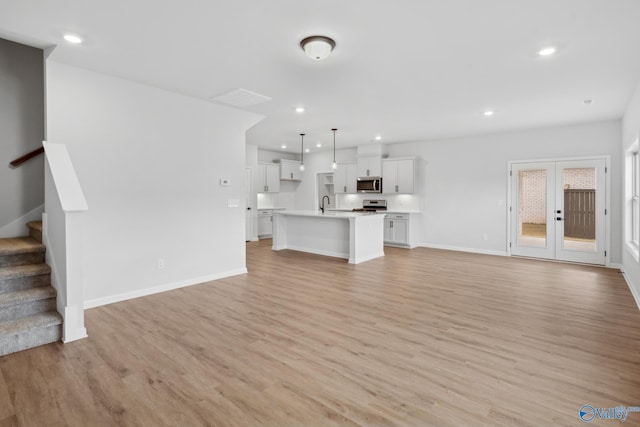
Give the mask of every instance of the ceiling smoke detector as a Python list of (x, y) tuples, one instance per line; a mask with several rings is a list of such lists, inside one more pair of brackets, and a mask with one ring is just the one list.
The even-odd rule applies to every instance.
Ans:
[(336, 45), (335, 41), (329, 37), (323, 36), (311, 36), (302, 40), (300, 43), (301, 48), (304, 50), (308, 57), (315, 60), (322, 60), (328, 57)]

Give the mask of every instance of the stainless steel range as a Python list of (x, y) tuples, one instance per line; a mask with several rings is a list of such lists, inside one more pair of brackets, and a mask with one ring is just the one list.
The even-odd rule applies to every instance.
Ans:
[(363, 200), (363, 208), (355, 208), (351, 211), (358, 212), (368, 212), (387, 211), (387, 200), (382, 200), (376, 199), (378, 200)]

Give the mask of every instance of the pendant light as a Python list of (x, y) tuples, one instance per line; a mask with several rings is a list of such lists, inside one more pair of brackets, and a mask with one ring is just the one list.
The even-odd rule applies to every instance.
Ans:
[(330, 130), (334, 131), (333, 132), (333, 159), (332, 166), (331, 164), (332, 169), (337, 169), (337, 166), (335, 152), (336, 148), (335, 137), (337, 129), (336, 128), (334, 128)]
[(305, 134), (303, 133), (300, 134), (301, 138), (301, 156), (300, 171), (304, 171), (305, 167), (304, 166), (304, 138)]

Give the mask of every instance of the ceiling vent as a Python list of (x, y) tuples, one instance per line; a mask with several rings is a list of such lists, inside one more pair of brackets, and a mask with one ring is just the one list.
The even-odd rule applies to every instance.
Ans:
[(222, 103), (239, 108), (245, 108), (263, 103), (271, 100), (272, 98), (241, 88), (237, 88), (211, 98), (214, 101)]

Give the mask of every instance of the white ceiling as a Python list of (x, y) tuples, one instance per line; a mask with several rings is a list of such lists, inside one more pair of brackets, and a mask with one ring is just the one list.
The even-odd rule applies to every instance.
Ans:
[[(268, 96), (273, 100), (247, 109), (267, 117), (247, 133), (247, 142), (278, 151), (284, 142), (292, 152), (299, 150), (299, 133), (306, 132), (305, 143), (331, 143), (331, 127), (338, 127), (338, 148), (368, 143), (379, 133), (384, 143), (414, 141), (590, 121), (620, 117), (640, 77), (640, 0), (288, 0), (178, 1), (161, 0), (0, 0), (0, 37), (40, 47), (58, 45), (51, 58), (58, 61), (134, 80), (206, 100), (237, 87)], [(306, 57), (298, 42), (310, 34), (331, 36), (338, 44), (330, 58), (318, 63)], [(62, 41), (64, 32), (75, 32), (86, 40), (78, 47)], [(540, 58), (536, 51), (551, 44), (559, 48), (553, 57)], [(494, 117), (483, 117), (484, 109), (495, 109)], [(305, 106), (306, 113), (296, 114), (295, 106)], [(594, 102), (585, 106), (585, 98)]]

